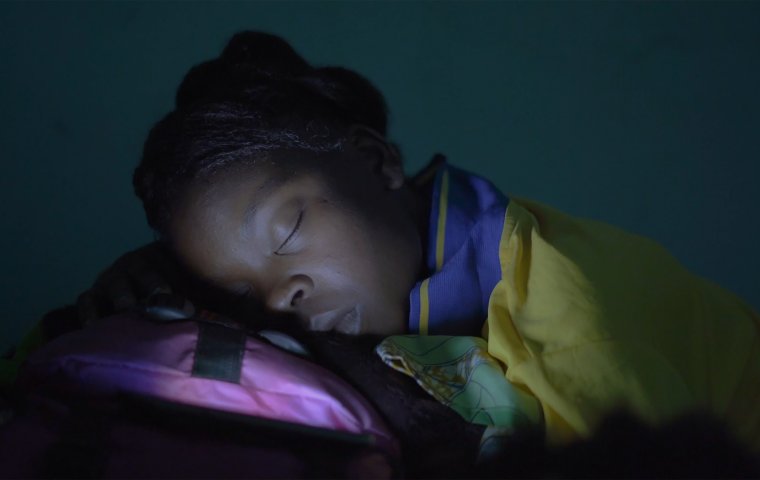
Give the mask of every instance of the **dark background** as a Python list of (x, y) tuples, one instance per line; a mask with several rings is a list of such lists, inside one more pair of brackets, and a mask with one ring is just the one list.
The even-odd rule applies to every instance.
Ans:
[(196, 2), (55, 2), (0, 3), (0, 143), (2, 163), (2, 319), (0, 350), (15, 342), (46, 309), (72, 302), (116, 256), (153, 238), (129, 183), (149, 127), (171, 108), (176, 87), (190, 66), (217, 55), (234, 31), (255, 28), (283, 35), (312, 63), (347, 66), (367, 76), (385, 93), (391, 110), (391, 137), (402, 146), (410, 173), (424, 164), (435, 151), (444, 152), (454, 164), (488, 176), (506, 192), (547, 202), (570, 213), (603, 220), (659, 240), (693, 271), (726, 286), (760, 309), (757, 190), (760, 153), (760, 2), (285, 2)]

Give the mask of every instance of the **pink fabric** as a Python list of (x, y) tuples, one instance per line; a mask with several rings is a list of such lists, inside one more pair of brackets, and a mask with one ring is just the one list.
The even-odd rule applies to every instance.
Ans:
[(180, 403), (348, 432), (373, 435), (378, 446), (394, 456), (398, 454), (398, 445), (383, 420), (367, 400), (340, 378), (324, 368), (251, 337), (247, 339), (240, 384), (194, 377), (190, 376), (199, 326), (194, 322), (154, 324), (129, 313), (103, 319), (95, 326), (58, 338), (28, 359), (23, 382), (73, 385), (84, 390), (104, 394), (128, 392), (150, 395)]

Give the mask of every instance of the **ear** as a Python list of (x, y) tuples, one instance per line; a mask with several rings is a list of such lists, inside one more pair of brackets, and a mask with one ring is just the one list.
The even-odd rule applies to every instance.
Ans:
[(359, 153), (362, 160), (368, 162), (374, 173), (381, 175), (387, 189), (394, 190), (401, 188), (405, 182), (405, 178), (401, 156), (397, 146), (387, 141), (383, 135), (371, 128), (360, 124), (353, 124), (349, 130), (349, 141)]

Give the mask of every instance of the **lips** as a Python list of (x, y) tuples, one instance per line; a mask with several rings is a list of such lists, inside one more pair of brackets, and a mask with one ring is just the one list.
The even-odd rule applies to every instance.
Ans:
[(359, 315), (359, 311), (358, 307), (352, 307), (350, 308), (340, 308), (331, 310), (314, 316), (309, 319), (309, 329), (315, 331), (330, 331), (334, 330), (348, 334), (358, 334), (360, 329)]

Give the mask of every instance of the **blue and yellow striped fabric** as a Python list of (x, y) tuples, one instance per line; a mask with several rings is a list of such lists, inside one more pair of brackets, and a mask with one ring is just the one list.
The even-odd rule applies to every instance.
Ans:
[(498, 262), (499, 243), (508, 202), (507, 198), (486, 180), (469, 174), (445, 163), (438, 170), (434, 180), (426, 263), (429, 276), (417, 284), (410, 294), (410, 308), (409, 331), (418, 334), (479, 335), (486, 316), (490, 294), (500, 278), (500, 268)]
[(488, 353), (502, 364), (506, 378), (516, 387), (535, 396), (540, 402), (548, 441), (558, 443), (590, 435), (603, 417), (615, 409), (626, 409), (656, 425), (691, 410), (707, 411), (724, 420), (735, 434), (758, 452), (760, 447), (760, 316), (738, 297), (716, 285), (689, 272), (656, 242), (597, 221), (574, 217), (536, 202), (503, 196), (489, 182), (445, 164), (440, 167), (435, 178), (427, 255), (428, 277), (417, 284), (410, 297), (410, 333), (428, 335), (482, 335), (487, 341)]

